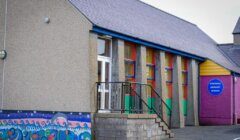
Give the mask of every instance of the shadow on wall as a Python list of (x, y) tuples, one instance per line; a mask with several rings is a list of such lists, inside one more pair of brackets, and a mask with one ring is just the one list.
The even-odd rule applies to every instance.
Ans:
[(0, 140), (9, 140), (7, 139), (14, 140), (64, 140), (62, 139), (69, 140), (91, 140), (91, 118), (90, 113), (59, 113), (49, 112), (15, 111), (2, 111), (0, 114)]

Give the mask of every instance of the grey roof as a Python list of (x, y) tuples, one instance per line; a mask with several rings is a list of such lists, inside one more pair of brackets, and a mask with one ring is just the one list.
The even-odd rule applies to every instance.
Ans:
[(238, 21), (234, 29), (233, 34), (240, 34), (240, 16), (238, 20)]
[(227, 56), (228, 57), (237, 65), (240, 67), (240, 45), (228, 44), (220, 44), (219, 47)]
[(91, 21), (94, 25), (113, 31), (137, 38), (174, 49), (202, 57), (211, 59), (217, 63), (230, 70), (240, 73), (240, 69), (234, 64), (229, 61), (219, 49), (215, 41), (214, 41), (206, 34), (194, 24), (191, 23), (158, 9), (144, 3), (138, 0), (69, 0), (75, 7)]

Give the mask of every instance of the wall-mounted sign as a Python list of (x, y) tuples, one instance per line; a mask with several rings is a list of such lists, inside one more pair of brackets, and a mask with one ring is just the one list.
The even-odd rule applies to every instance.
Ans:
[(212, 79), (208, 84), (208, 90), (211, 95), (219, 95), (223, 92), (224, 84), (218, 79)]

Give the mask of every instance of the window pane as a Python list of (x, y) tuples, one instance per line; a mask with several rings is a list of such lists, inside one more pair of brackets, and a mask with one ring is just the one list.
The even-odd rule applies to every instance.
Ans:
[(154, 66), (147, 66), (147, 79), (152, 79), (152, 81), (155, 77), (154, 70)]
[(98, 48), (97, 49), (98, 55), (110, 57), (110, 50), (111, 52), (110, 45), (110, 40), (100, 39), (98, 39)]
[(168, 70), (168, 75), (167, 80), (171, 82), (172, 82), (172, 70)]
[(182, 84), (185, 84), (186, 86), (187, 82), (187, 72), (182, 72)]
[(169, 62), (170, 62), (168, 58), (166, 56), (166, 62), (165, 60), (166, 66), (167, 67), (171, 67), (169, 66)]
[(172, 69), (165, 69), (165, 71), (167, 82), (172, 82)]
[(171, 55), (167, 53), (166, 52), (165, 58), (166, 62), (165, 63), (166, 67), (171, 68), (172, 68), (173, 63), (173, 59), (172, 55)]
[(181, 66), (182, 70), (185, 70), (184, 63), (184, 58), (182, 58), (181, 61)]
[(146, 60), (148, 64), (153, 64), (154, 62), (153, 63), (154, 54), (152, 49), (147, 49), (147, 57), (146, 55), (147, 59)]
[(100, 61), (98, 61), (98, 82), (101, 82), (101, 78), (102, 72), (101, 70), (102, 70), (101, 66), (102, 68), (102, 62)]
[(126, 61), (125, 62), (125, 76), (128, 77), (134, 77), (135, 73), (135, 66), (134, 62)]
[(188, 63), (187, 59), (183, 58), (182, 58), (181, 62), (182, 60), (181, 64), (182, 62), (181, 66), (182, 64), (182, 70), (187, 71), (187, 63)]
[(131, 59), (131, 47), (129, 46), (125, 46), (124, 51), (124, 57), (128, 59)]
[[(110, 73), (110, 65), (107, 61), (105, 64), (105, 82), (111, 82), (110, 81), (110, 77), (109, 79)], [(107, 83), (105, 85), (106, 90), (110, 89), (109, 88), (109, 84)]]
[(136, 44), (131, 43), (127, 42), (125, 42), (124, 55), (125, 59), (134, 60), (135, 62), (136, 58)]

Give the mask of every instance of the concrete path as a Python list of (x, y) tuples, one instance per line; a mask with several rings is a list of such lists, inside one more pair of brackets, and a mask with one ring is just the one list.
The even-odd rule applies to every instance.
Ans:
[(240, 125), (235, 125), (233, 126), (206, 126), (192, 127), (188, 127), (181, 129), (172, 129), (172, 130), (175, 134), (175, 138), (171, 139), (172, 140), (240, 140)]

